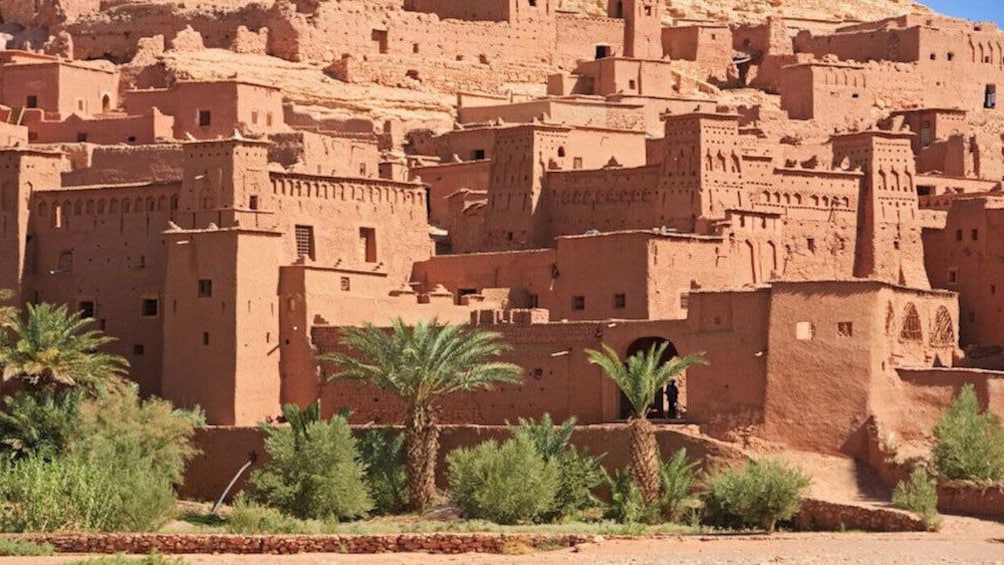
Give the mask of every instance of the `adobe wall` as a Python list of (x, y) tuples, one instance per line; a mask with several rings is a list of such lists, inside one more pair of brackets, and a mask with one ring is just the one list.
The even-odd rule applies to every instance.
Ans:
[[(642, 131), (645, 126), (644, 118), (638, 106), (632, 105), (580, 100), (542, 99), (526, 102), (519, 102), (505, 105), (473, 106), (463, 106), (458, 109), (458, 118), (461, 123), (484, 123), (499, 120), (509, 123), (531, 123), (535, 120), (549, 123), (600, 129)], [(622, 157), (630, 157), (633, 152), (625, 151)]]
[(181, 180), (183, 173), (183, 154), (181, 144), (168, 144), (129, 146), (97, 146), (88, 144), (84, 146), (87, 160), (82, 167), (73, 169), (62, 174), (62, 185), (66, 187), (104, 184), (109, 185), (125, 183), (150, 182), (156, 180)]
[(733, 47), (732, 31), (726, 26), (694, 26), (662, 27), (663, 52), (672, 60), (684, 60), (696, 62), (700, 79), (723, 82), (729, 79), (729, 72), (732, 65)]
[[(35, 192), (32, 202), (31, 228), (33, 236), (31, 277), (25, 286), (26, 293), (34, 300), (79, 307), (81, 302), (91, 302), (98, 329), (118, 339), (107, 347), (109, 352), (124, 356), (130, 363), (130, 377), (137, 381), (143, 394), (161, 394), (161, 361), (164, 349), (163, 311), (167, 306), (164, 300), (163, 285), (167, 258), (162, 231), (177, 213), (178, 182), (112, 187), (79, 187), (66, 190), (52, 189)], [(144, 311), (143, 300), (153, 300), (158, 303), (152, 311)]]
[(996, 316), (1003, 306), (1004, 285), (997, 284), (1002, 275), (998, 262), (990, 259), (1004, 229), (1004, 201), (990, 196), (982, 198), (961, 198), (948, 201), (948, 213), (944, 230), (924, 230), (925, 263), (933, 287), (959, 291), (961, 313), (959, 341), (964, 345), (977, 344), (992, 345), (1004, 343), (1004, 334)]
[(429, 194), (429, 222), (434, 225), (448, 228), (451, 224), (450, 204), (447, 198), (462, 189), (487, 190), (490, 184), (491, 162), (486, 160), (454, 163), (424, 167), (419, 166), (409, 167), (409, 173), (413, 181), (426, 183), (430, 187)]
[(765, 437), (812, 451), (862, 455), (866, 453), (865, 424), (869, 414), (900, 403), (901, 399), (888, 384), (895, 366), (931, 367), (939, 355), (944, 363), (949, 363), (954, 345), (948, 344), (948, 337), (934, 334), (938, 329), (939, 310), (943, 308), (949, 312), (948, 331), (952, 331), (954, 295), (897, 288), (874, 282), (846, 282), (774, 283), (771, 306), (765, 418)]
[[(265, 188), (260, 206), (275, 213), (276, 227), (287, 234), (280, 259), (286, 265), (298, 259), (293, 235), (296, 225), (315, 226), (315, 262), (325, 265), (333, 265), (341, 259), (343, 266), (386, 273), (401, 283), (410, 272), (412, 263), (430, 257), (432, 249), (425, 224), (426, 212), (426, 194), (420, 185), (365, 178), (333, 177), (285, 173), (270, 173), (270, 187)], [(360, 239), (360, 229), (374, 229), (375, 254), (367, 257), (364, 243)]]
[(2, 122), (0, 125), (0, 146), (8, 147), (21, 146), (26, 146), (28, 142), (28, 129), (23, 126)]
[(934, 426), (944, 411), (949, 409), (963, 386), (969, 384), (973, 385), (982, 408), (1004, 418), (1004, 373), (979, 369), (949, 368), (920, 368), (904, 367), (896, 369), (895, 394), (899, 401), (895, 404), (877, 405), (875, 409), (877, 416), (885, 427), (892, 430), (905, 441), (923, 440), (930, 437)]
[(85, 142), (106, 145), (125, 143), (142, 145), (155, 143), (159, 140), (174, 138), (174, 117), (166, 116), (153, 109), (141, 115), (129, 116), (124, 115), (104, 116), (94, 119), (85, 119), (73, 114), (64, 121), (27, 120), (28, 134), (32, 143), (52, 143)]
[(398, 317), (409, 323), (435, 319), (445, 323), (466, 324), (472, 316), (469, 307), (454, 305), (453, 296), (446, 292), (416, 293), (407, 288), (402, 292), (402, 283), (384, 273), (349, 268), (293, 265), (280, 267), (279, 284), (278, 354), (280, 358), (279, 372), (282, 376), (281, 401), (306, 405), (318, 397), (320, 385), (316, 373), (315, 349), (312, 337), (315, 327), (334, 325), (362, 325), (366, 323), (388, 325)]
[[(59, 78), (58, 82), (59, 94), (58, 112), (64, 117), (74, 113), (82, 115), (93, 115), (118, 108), (119, 76), (118, 71), (110, 71), (76, 65), (64, 64), (59, 66)], [(15, 74), (10, 80), (31, 80), (26, 72), (18, 78)], [(6, 69), (2, 69), (2, 73), (6, 74)]]
[[(209, 82), (193, 82), (181, 81), (167, 89), (133, 90), (126, 92), (124, 106), (127, 113), (135, 115), (148, 113), (154, 107), (163, 113), (174, 117), (174, 138), (183, 139), (190, 135), (198, 139), (230, 138), (236, 130), (250, 135), (288, 131), (283, 121), (284, 112), (281, 91), (273, 88), (231, 81)], [(203, 112), (207, 112), (208, 123), (201, 123)]]
[(278, 163), (296, 173), (309, 173), (334, 176), (376, 178), (378, 174), (377, 164), (380, 158), (380, 152), (375, 139), (360, 139), (353, 137), (338, 137), (305, 131), (298, 131), (287, 133), (274, 133), (268, 136), (270, 143), (268, 161)]
[[(615, 385), (596, 366), (589, 364), (584, 352), (606, 342), (623, 356), (645, 340), (669, 340), (680, 354), (704, 351), (710, 365), (694, 367), (679, 379), (688, 421), (700, 424), (716, 434), (725, 434), (737, 427), (761, 423), (765, 376), (766, 327), (759, 322), (769, 303), (767, 290), (726, 293), (697, 293), (690, 296), (691, 310), (686, 320), (534, 323), (501, 323), (482, 327), (502, 334), (502, 339), (515, 348), (501, 358), (519, 364), (525, 371), (523, 384), (498, 386), (494, 391), (458, 394), (443, 403), (440, 412), (444, 422), (457, 423), (498, 424), (520, 417), (538, 417), (546, 412), (560, 420), (575, 415), (582, 424), (614, 421), (622, 415), (621, 399)], [(335, 382), (321, 385), (322, 406), (331, 414), (344, 406), (352, 407), (354, 422), (397, 423), (404, 410), (388, 393), (357, 382)], [(312, 339), (320, 354), (340, 350), (337, 327), (313, 326)], [(325, 366), (325, 376), (334, 369)]]

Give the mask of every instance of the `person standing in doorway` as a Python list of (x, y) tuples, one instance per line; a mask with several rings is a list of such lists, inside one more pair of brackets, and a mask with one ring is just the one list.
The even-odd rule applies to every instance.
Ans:
[(665, 390), (666, 401), (668, 412), (668, 419), (678, 419), (679, 417), (678, 403), (679, 397), (679, 390), (676, 384), (675, 380), (671, 380)]

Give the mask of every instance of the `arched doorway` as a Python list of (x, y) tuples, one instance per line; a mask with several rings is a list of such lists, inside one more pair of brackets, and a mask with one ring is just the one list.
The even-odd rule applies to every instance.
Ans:
[(109, 95), (105, 94), (102, 98), (102, 112), (107, 113), (111, 111), (111, 100)]
[[(644, 337), (635, 340), (627, 349), (624, 358), (626, 359), (638, 353), (647, 351), (654, 347), (660, 346), (664, 343), (668, 344), (661, 361), (665, 363), (678, 355), (678, 350), (670, 340), (660, 337)], [(658, 418), (666, 418), (668, 408), (663, 390), (659, 390), (654, 400), (653, 408), (650, 412), (650, 416)], [(634, 409), (627, 397), (619, 389), (619, 415), (620, 419), (626, 419), (633, 415)], [(682, 396), (683, 387), (681, 386), (680, 404), (682, 405)]]

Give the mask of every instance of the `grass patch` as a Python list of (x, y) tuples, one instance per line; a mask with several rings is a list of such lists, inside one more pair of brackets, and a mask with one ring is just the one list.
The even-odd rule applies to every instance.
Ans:
[(26, 540), (14, 539), (0, 539), (0, 556), (46, 556), (54, 554), (54, 548), (49, 544), (44, 543), (40, 544)]
[(119, 554), (112, 556), (104, 556), (70, 562), (63, 565), (186, 565), (187, 562), (179, 557), (168, 557), (156, 552), (142, 556), (127, 556), (123, 554)]

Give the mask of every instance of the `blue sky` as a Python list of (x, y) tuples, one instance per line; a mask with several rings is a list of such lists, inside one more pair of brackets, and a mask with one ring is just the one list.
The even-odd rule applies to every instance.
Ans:
[(1004, 1), (1000, 0), (918, 0), (934, 10), (949, 15), (979, 21), (994, 21), (1004, 28)]

